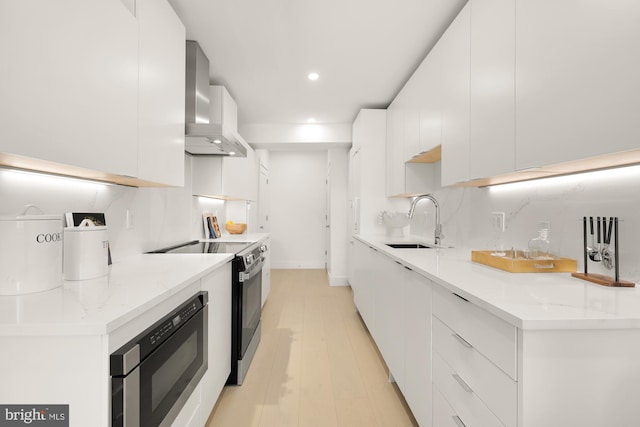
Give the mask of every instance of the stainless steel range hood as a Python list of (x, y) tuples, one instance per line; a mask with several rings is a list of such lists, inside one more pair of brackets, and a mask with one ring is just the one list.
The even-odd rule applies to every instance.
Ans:
[(237, 131), (237, 106), (226, 89), (222, 86), (209, 85), (209, 61), (196, 41), (187, 41), (186, 52), (186, 94), (185, 117), (186, 121), (185, 132), (185, 152), (197, 155), (224, 155), (238, 157), (246, 157), (247, 145)]

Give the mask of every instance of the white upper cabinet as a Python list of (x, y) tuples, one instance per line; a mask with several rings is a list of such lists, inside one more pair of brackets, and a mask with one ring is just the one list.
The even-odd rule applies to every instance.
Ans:
[(402, 160), (404, 163), (419, 152), (420, 136), (419, 107), (424, 90), (422, 86), (422, 82), (418, 77), (420, 68), (417, 69), (393, 101), (395, 105), (403, 110), (403, 127), (404, 131), (402, 149), (403, 149)]
[(441, 144), (441, 95), (440, 91), (441, 75), (440, 51), (439, 44), (436, 44), (411, 77), (393, 101), (393, 107), (404, 110), (403, 160), (404, 162), (421, 153), (432, 149)]
[(515, 167), (515, 0), (471, 0), (470, 5), (471, 20), (470, 81), (470, 179), (489, 177), (514, 171)]
[(259, 165), (259, 159), (254, 150), (244, 143), (247, 148), (246, 158), (239, 157), (227, 156), (223, 158), (223, 189), (225, 194), (243, 200), (258, 201)]
[(192, 195), (234, 200), (245, 200), (258, 201), (259, 160), (254, 150), (247, 145), (247, 154), (245, 158), (213, 155), (192, 156)]
[(640, 2), (625, 0), (592, 1), (570, 0), (517, 0), (516, 9), (516, 169), (536, 167), (630, 149), (638, 148), (640, 139), (640, 121), (637, 116), (640, 109)]
[(138, 88), (138, 27), (136, 18), (119, 0), (63, 0), (54, 2), (46, 0), (3, 0), (0, 16), (0, 51), (3, 57), (2, 76), (0, 80), (0, 115), (2, 122), (0, 129), (0, 151), (127, 176), (137, 176)]
[(468, 3), (461, 11), (441, 38), (440, 43), (442, 67), (442, 185), (445, 186), (469, 180), (469, 124), (470, 68), (470, 9)]
[(131, 177), (130, 184), (183, 186), (184, 180), (185, 29), (166, 0), (139, 0), (125, 4), (118, 0), (66, 0), (55, 2), (36, 0), (28, 2), (10, 0), (3, 3), (0, 19), (0, 52), (10, 60), (5, 64), (0, 85), (0, 114), (3, 119), (0, 128), (0, 152), (36, 159), (34, 167), (47, 169), (40, 160), (84, 169), (80, 172), (74, 168), (57, 168), (59, 172), (120, 182), (118, 176)]
[(404, 193), (404, 117), (404, 109), (397, 105), (396, 106), (395, 99), (387, 109), (386, 146), (386, 159), (385, 163), (386, 171), (386, 196), (392, 196)]
[(419, 143), (418, 152), (423, 152), (431, 150), (441, 144), (442, 133), (441, 118), (441, 51), (440, 44), (436, 44), (425, 59), (416, 73), (416, 77), (418, 77), (420, 82), (419, 127)]
[(166, 0), (136, 0), (136, 11), (140, 31), (139, 72), (138, 173), (138, 178), (168, 185), (180, 186), (184, 185), (185, 84), (185, 28), (169, 4)]
[(353, 148), (351, 152), (351, 169), (350, 173), (351, 201), (351, 221), (350, 232), (357, 234), (361, 233), (365, 234), (377, 231), (376, 217), (381, 208), (385, 203), (385, 175), (380, 171), (380, 167), (385, 161), (385, 146), (386, 140), (387, 112), (382, 109), (361, 109), (354, 121), (352, 129)]
[[(418, 106), (412, 103), (413, 104), (406, 107), (404, 115), (404, 132), (403, 163), (410, 159), (415, 155), (419, 153), (420, 147), (420, 111)], [(412, 92), (412, 94), (421, 94), (417, 90), (416, 92)]]

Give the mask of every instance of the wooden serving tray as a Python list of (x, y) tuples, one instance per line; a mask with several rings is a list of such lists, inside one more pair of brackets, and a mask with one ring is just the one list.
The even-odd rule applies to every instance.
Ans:
[(577, 262), (575, 259), (561, 258), (550, 260), (534, 260), (520, 257), (513, 258), (513, 251), (506, 251), (507, 257), (492, 256), (493, 251), (472, 251), (471, 256), (472, 261), (495, 268), (514, 273), (538, 273), (561, 272), (576, 272), (577, 268)]

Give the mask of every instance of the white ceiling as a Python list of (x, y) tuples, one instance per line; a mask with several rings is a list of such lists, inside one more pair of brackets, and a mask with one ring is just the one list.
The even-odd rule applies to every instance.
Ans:
[[(314, 117), (318, 123), (351, 123), (360, 108), (386, 108), (467, 0), (205, 0), (168, 0), (186, 27), (187, 39), (197, 41), (210, 60), (210, 83), (225, 85), (237, 103), (239, 124), (259, 123), (280, 124), (306, 123), (308, 117)], [(314, 82), (307, 80), (307, 73), (317, 71), (321, 78)]]

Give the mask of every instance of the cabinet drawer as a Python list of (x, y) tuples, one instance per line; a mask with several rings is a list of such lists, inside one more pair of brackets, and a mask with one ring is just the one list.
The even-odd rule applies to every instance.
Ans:
[(463, 383), (460, 377), (456, 377), (456, 373), (442, 358), (436, 351), (433, 355), (433, 374), (434, 384), (449, 404), (460, 421), (467, 427), (505, 427), (500, 421), (489, 409), (475, 392)]
[(464, 341), (454, 332), (435, 317), (433, 323), (433, 348), (450, 366), (453, 370), (491, 410), (506, 426), (515, 427), (517, 423), (517, 383), (473, 347)]
[(445, 289), (439, 286), (434, 286), (433, 299), (433, 314), (437, 317), (446, 325), (485, 356), (492, 362), (509, 375), (512, 379), (517, 380), (516, 359), (517, 343), (516, 339), (517, 333), (515, 327)]
[(433, 427), (464, 427), (460, 423), (461, 421), (449, 404), (439, 391), (437, 387), (433, 387)]

